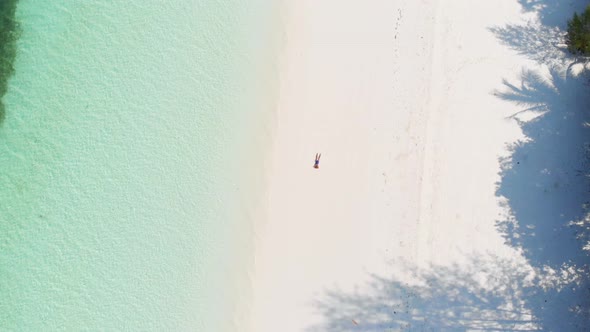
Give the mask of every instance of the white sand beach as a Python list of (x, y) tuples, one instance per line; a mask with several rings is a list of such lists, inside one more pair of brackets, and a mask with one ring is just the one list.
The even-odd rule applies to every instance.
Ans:
[[(517, 121), (509, 117), (527, 107), (498, 97), (505, 80), (518, 85), (524, 68), (546, 73), (547, 68), (502, 43), (492, 28), (535, 21), (535, 12), (525, 12), (517, 0), (485, 1), (456, 0), (452, 1), (376, 0), (366, 1), (300, 0), (287, 2), (284, 11), (286, 28), (281, 62), (280, 83), (264, 221), (256, 226), (256, 249), (249, 331), (384, 331), (436, 329), (462, 330), (491, 328), (538, 329), (540, 318), (525, 289), (536, 282), (538, 266), (532, 266), (519, 247), (507, 244), (497, 222), (511, 217), (505, 201), (497, 192), (502, 170), (501, 158), (510, 157), (509, 145), (525, 137)], [(319, 170), (312, 168), (316, 152), (322, 154)], [(534, 298), (543, 301), (538, 292)]]

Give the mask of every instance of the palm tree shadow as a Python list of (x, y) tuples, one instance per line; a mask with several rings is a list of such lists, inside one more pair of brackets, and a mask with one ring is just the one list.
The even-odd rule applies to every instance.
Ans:
[[(509, 146), (511, 157), (501, 159), (501, 179), (497, 184), (496, 195), (501, 198), (508, 212), (507, 216), (496, 223), (508, 244), (521, 251), (534, 267), (548, 271), (558, 271), (578, 277), (577, 287), (562, 289), (558, 294), (562, 307), (570, 308), (562, 319), (590, 317), (590, 292), (588, 272), (590, 243), (590, 213), (589, 175), (590, 157), (590, 115), (588, 107), (590, 100), (590, 78), (585, 66), (581, 73), (574, 75), (572, 69), (576, 63), (587, 63), (587, 59), (571, 56), (565, 50), (565, 32), (567, 22), (575, 12), (580, 12), (588, 5), (586, 0), (518, 0), (525, 12), (534, 12), (539, 19), (524, 25), (509, 25), (505, 27), (491, 29), (503, 43), (522, 54), (549, 67), (549, 74), (544, 77), (535, 72), (526, 70), (522, 72), (520, 84), (515, 84), (505, 81), (503, 91), (495, 94), (503, 99), (521, 105), (524, 109), (510, 117), (518, 122), (526, 138)], [(534, 308), (537, 317), (545, 313), (537, 310), (538, 306)], [(558, 325), (549, 330), (563, 330)]]
[(545, 26), (564, 26), (566, 21), (571, 18), (573, 12), (582, 12), (588, 4), (587, 1), (577, 0), (518, 0), (519, 3), (525, 12), (537, 12), (541, 23)]
[(565, 30), (559, 27), (550, 27), (537, 24), (537, 23), (530, 22), (524, 25), (511, 24), (504, 27), (494, 27), (490, 29), (502, 43), (506, 45), (520, 54), (539, 62), (548, 63), (555, 65), (563, 63), (567, 56), (566, 50), (563, 44), (565, 41)]
[[(561, 320), (578, 321), (579, 326), (587, 328), (590, 311), (590, 284), (588, 276), (589, 255), (583, 248), (588, 239), (588, 208), (590, 201), (589, 173), (590, 159), (590, 126), (588, 74), (573, 75), (568, 71), (551, 69), (547, 79), (532, 71), (523, 71), (520, 84), (516, 85), (504, 80), (504, 91), (495, 93), (501, 98), (523, 106), (523, 110), (510, 117), (518, 122), (526, 138), (509, 146), (511, 156), (501, 159), (501, 179), (497, 186), (496, 195), (502, 199), (508, 212), (507, 216), (497, 222), (497, 226), (509, 245), (521, 251), (533, 266), (546, 272), (567, 274), (578, 279), (577, 286), (561, 289), (552, 296), (553, 301), (559, 299), (560, 307), (569, 308), (563, 315)], [(547, 310), (539, 310), (540, 306), (531, 306), (537, 318), (547, 314)], [(563, 327), (543, 325), (551, 330), (564, 330)]]
[[(563, 321), (564, 317), (572, 311), (562, 303), (560, 292), (553, 288), (547, 290), (536, 286), (541, 282), (534, 271), (515, 262), (502, 259), (489, 255), (470, 258), (467, 264), (461, 266), (455, 265), (449, 267), (437, 266), (427, 269), (419, 269), (407, 263), (396, 262), (395, 264), (406, 264), (406, 270), (412, 273), (412, 285), (398, 280), (399, 279), (372, 275), (369, 284), (364, 289), (351, 292), (344, 292), (340, 290), (329, 290), (323, 298), (314, 304), (325, 319), (325, 323), (309, 328), (308, 332), (387, 331), (412, 330), (421, 331), (464, 331), (471, 330), (510, 331), (563, 330), (577, 330), (586, 323), (583, 316)], [(553, 286), (559, 286), (563, 292), (567, 285), (576, 284), (566, 280), (557, 280)]]
[[(510, 215), (497, 223), (508, 244), (523, 250), (527, 258), (536, 266), (548, 266), (558, 269), (564, 264), (584, 265), (588, 263), (588, 256), (584, 251), (580, 242), (574, 239), (586, 236), (571, 224), (584, 219), (587, 213), (586, 207), (590, 202), (588, 170), (590, 163), (590, 114), (587, 108), (590, 98), (586, 75), (566, 75), (553, 68), (548, 81), (532, 71), (524, 71), (519, 87), (504, 81), (505, 91), (496, 94), (501, 98), (524, 106), (524, 110), (512, 116), (520, 124), (526, 139), (510, 146), (511, 156), (501, 160), (501, 178), (496, 194), (504, 199)], [(527, 121), (525, 117), (536, 117)]]

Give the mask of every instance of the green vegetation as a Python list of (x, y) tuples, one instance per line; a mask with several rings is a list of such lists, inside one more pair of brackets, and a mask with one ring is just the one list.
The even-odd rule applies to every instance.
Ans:
[(589, 5), (581, 15), (575, 13), (572, 19), (568, 21), (567, 40), (568, 50), (574, 54), (579, 54), (587, 56), (590, 56), (590, 7)]
[(16, 8), (17, 0), (0, 0), (0, 123), (2, 122), (5, 116), (5, 107), (1, 99), (5, 94), (7, 90), (8, 80), (14, 71), (14, 62), (16, 55), (16, 42), (20, 33), (19, 26), (15, 19)]

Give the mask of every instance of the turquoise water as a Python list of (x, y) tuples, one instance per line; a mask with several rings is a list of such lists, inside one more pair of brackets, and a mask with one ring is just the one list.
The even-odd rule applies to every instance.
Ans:
[(69, 330), (92, 329), (225, 331), (235, 329), (236, 297), (249, 294), (244, 288), (254, 207), (263, 172), (258, 166), (269, 134), (265, 122), (272, 110), (273, 24), (274, 7), (267, 1), (120, 1), (20, 0), (15, 13), (23, 31), (18, 41), (15, 70), (4, 99), (7, 113), (0, 132), (0, 330)]

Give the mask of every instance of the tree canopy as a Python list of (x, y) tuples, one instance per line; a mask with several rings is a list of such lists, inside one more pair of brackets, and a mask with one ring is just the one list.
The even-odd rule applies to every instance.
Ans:
[(581, 14), (574, 13), (573, 18), (568, 21), (567, 40), (568, 50), (572, 53), (590, 56), (590, 6), (588, 6), (585, 11)]

